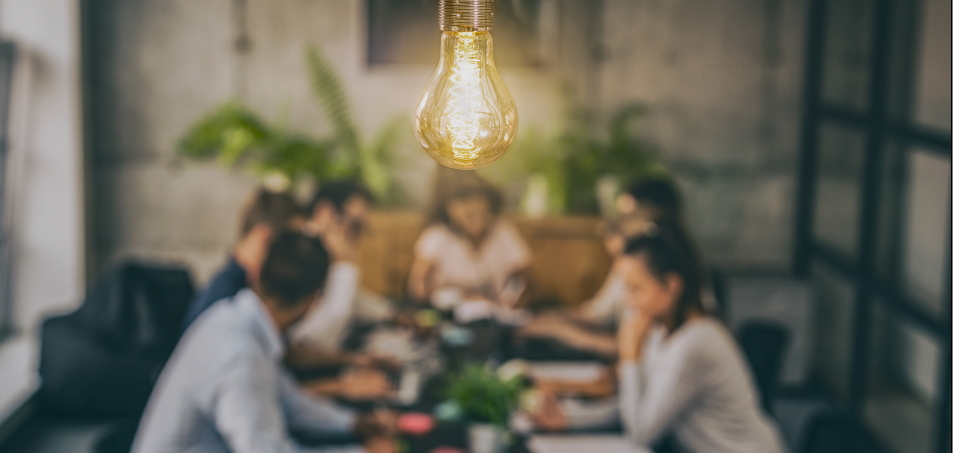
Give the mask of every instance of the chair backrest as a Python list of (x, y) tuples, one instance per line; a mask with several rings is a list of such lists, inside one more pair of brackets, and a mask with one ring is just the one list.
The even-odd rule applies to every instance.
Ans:
[(748, 360), (760, 393), (762, 406), (766, 412), (771, 412), (771, 403), (778, 385), (781, 370), (790, 339), (790, 335), (787, 328), (777, 323), (768, 321), (752, 321), (743, 325), (738, 332), (738, 337), (740, 346)]
[(887, 448), (869, 428), (857, 419), (839, 411), (829, 411), (817, 414), (809, 421), (805, 430), (805, 436), (799, 448), (800, 452), (816, 453), (823, 452), (870, 452), (874, 453), (889, 452)]
[(88, 293), (81, 307), (69, 317), (100, 342), (121, 351), (165, 356), (171, 352), (179, 338), (182, 320), (188, 304), (194, 293), (193, 285), (188, 271), (183, 268), (152, 264), (125, 262), (112, 269), (98, 281)]

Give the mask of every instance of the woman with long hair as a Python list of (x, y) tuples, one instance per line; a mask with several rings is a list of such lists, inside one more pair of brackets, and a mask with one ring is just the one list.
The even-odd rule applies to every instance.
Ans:
[(678, 223), (659, 222), (654, 229), (628, 241), (619, 266), (627, 289), (630, 311), (621, 324), (618, 335), (619, 365), (619, 411), (628, 436), (638, 445), (649, 446), (670, 434), (678, 447), (692, 451), (775, 452), (783, 449), (777, 430), (761, 411), (753, 379), (740, 350), (726, 326), (706, 308), (702, 301), (702, 272), (697, 252), (690, 239)]

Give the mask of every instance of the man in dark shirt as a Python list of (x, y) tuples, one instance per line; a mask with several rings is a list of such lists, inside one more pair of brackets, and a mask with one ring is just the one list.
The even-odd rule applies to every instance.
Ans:
[(290, 226), (299, 226), (305, 219), (304, 211), (289, 194), (272, 192), (261, 188), (256, 193), (243, 212), (239, 242), (230, 255), (226, 264), (211, 280), (204, 290), (195, 295), (187, 310), (183, 325), (183, 331), (214, 303), (220, 300), (233, 297), (241, 290), (256, 280), (271, 238), (275, 232)]

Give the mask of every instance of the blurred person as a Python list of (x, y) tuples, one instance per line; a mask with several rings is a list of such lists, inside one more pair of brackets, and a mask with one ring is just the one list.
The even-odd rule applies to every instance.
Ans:
[(638, 445), (647, 446), (672, 433), (677, 446), (696, 452), (777, 452), (784, 449), (777, 430), (762, 412), (750, 370), (730, 331), (702, 302), (703, 277), (699, 257), (691, 240), (680, 225), (674, 222), (660, 222), (656, 232), (631, 239), (627, 243), (619, 270), (624, 278), (628, 297), (627, 302), (631, 310), (619, 326), (619, 410), (627, 435)]
[(219, 300), (230, 298), (256, 280), (271, 238), (275, 232), (290, 226), (299, 226), (305, 220), (305, 212), (289, 193), (274, 192), (259, 187), (243, 208), (240, 224), (240, 237), (237, 244), (232, 250), (224, 267), (218, 271), (203, 290), (194, 296), (187, 309), (183, 325), (183, 331), (197, 319), (199, 315)]
[(294, 343), (302, 347), (328, 352), (338, 351), (347, 327), (353, 318), (381, 320), (391, 317), (389, 302), (384, 298), (360, 287), (360, 270), (356, 262), (357, 249), (366, 229), (373, 199), (369, 191), (359, 183), (347, 180), (338, 180), (322, 184), (315, 194), (309, 206), (310, 217), (305, 224), (305, 229), (322, 237), (334, 260), (329, 275), (329, 282), (324, 297), (326, 301), (308, 314), (292, 336)]
[[(646, 177), (635, 181), (615, 199), (619, 216), (605, 221), (602, 228), (603, 242), (612, 264), (604, 282), (593, 298), (582, 303), (577, 309), (563, 312), (553, 312), (540, 316), (520, 331), (521, 336), (552, 339), (576, 349), (595, 353), (601, 356), (615, 357), (617, 353), (617, 344), (614, 334), (614, 327), (618, 324), (625, 309), (625, 295), (623, 279), (618, 270), (618, 260), (622, 255), (626, 240), (641, 233), (655, 221), (670, 220), (680, 223), (683, 216), (683, 204), (680, 192), (671, 179), (658, 177)], [(572, 384), (562, 384), (571, 388)]]
[(582, 303), (578, 308), (567, 311), (558, 311), (542, 314), (520, 330), (519, 334), (524, 337), (545, 338), (554, 340), (576, 349), (590, 352), (607, 357), (615, 357), (618, 345), (613, 331), (625, 309), (625, 296), (623, 279), (618, 271), (618, 258), (622, 256), (626, 240), (647, 230), (654, 227), (653, 222), (638, 211), (606, 221), (601, 228), (604, 246), (613, 263), (604, 282), (593, 298)]
[[(350, 364), (369, 366), (388, 361), (362, 354), (341, 352), (341, 346), (345, 335), (355, 319), (378, 321), (389, 319), (392, 315), (389, 300), (360, 287), (360, 270), (356, 262), (357, 249), (366, 227), (373, 200), (369, 191), (359, 183), (347, 180), (324, 182), (316, 192), (310, 204), (310, 216), (303, 226), (305, 230), (322, 238), (333, 259), (321, 304), (315, 306), (291, 332), (288, 364), (298, 368)], [(339, 388), (346, 396), (350, 390), (375, 389), (385, 393), (385, 388), (380, 387), (384, 382), (383, 375), (366, 371), (350, 375), (349, 379), (336, 384), (313, 382), (308, 388), (321, 393), (334, 393)]]
[[(394, 415), (378, 413), (361, 415), (325, 400), (304, 394), (285, 373), (281, 363), (285, 348), (284, 336), (290, 327), (308, 312), (324, 284), (330, 260), (320, 241), (297, 232), (277, 232), (267, 251), (258, 277), (251, 287), (240, 291), (225, 304), (216, 304), (195, 321), (188, 329), (163, 370), (147, 406), (133, 445), (135, 452), (178, 452), (193, 451), (216, 452), (279, 452), (298, 451), (302, 448), (288, 435), (291, 429), (307, 432), (354, 434), (366, 437), (367, 450), (393, 450)], [(355, 447), (337, 446), (330, 450), (351, 450)]]
[(616, 208), (619, 215), (624, 215), (639, 212), (645, 216), (654, 220), (666, 219), (675, 222), (682, 222), (684, 209), (682, 195), (672, 179), (664, 177), (653, 176), (641, 178), (634, 181), (616, 199)]
[(620, 417), (628, 437), (637, 445), (647, 447), (668, 441), (676, 452), (777, 452), (783, 450), (779, 432), (761, 409), (753, 379), (744, 358), (731, 333), (702, 303), (702, 274), (698, 255), (689, 237), (678, 223), (661, 220), (655, 230), (629, 240), (619, 261), (619, 270), (625, 282), (628, 308), (618, 331), (619, 364), (617, 368), (618, 396), (614, 403), (604, 400), (589, 404), (569, 404), (554, 398), (560, 392), (543, 389), (542, 402), (533, 416), (537, 427), (546, 430), (576, 429), (605, 426)]
[[(357, 184), (345, 182), (330, 182), (318, 190), (311, 205), (315, 207), (310, 213), (299, 205), (289, 193), (258, 189), (244, 208), (240, 224), (241, 236), (226, 264), (213, 278), (205, 289), (194, 297), (189, 306), (184, 324), (186, 328), (217, 301), (227, 300), (257, 281), (264, 256), (274, 232), (286, 228), (300, 229), (305, 227), (319, 235), (335, 257), (335, 264), (331, 267), (322, 301), (309, 313), (306, 333), (320, 333), (302, 337), (335, 346), (310, 355), (311, 365), (370, 364), (370, 360), (360, 354), (338, 355), (336, 349), (351, 313), (350, 308), (355, 297), (358, 275), (353, 260), (353, 245), (363, 229), (370, 203), (370, 194)], [(331, 377), (309, 380), (304, 388), (315, 394), (359, 400), (389, 397), (394, 390), (385, 375), (376, 370), (361, 368), (347, 372), (343, 377)], [(302, 356), (293, 341), (288, 355), (292, 364)], [(302, 330), (293, 330), (292, 339), (300, 339)], [(339, 216), (335, 210), (341, 210), (345, 218), (338, 220)]]
[[(531, 263), (531, 253), (526, 243), (514, 225), (501, 219), (502, 197), (498, 191), (475, 173), (440, 168), (436, 180), (432, 213), (427, 226), (416, 242), (407, 288), (412, 298), (422, 301), (430, 301), (443, 306), (453, 305), (438, 303), (437, 291), (449, 291), (456, 296), (450, 299), (474, 298), (497, 302), (505, 299), (507, 286), (520, 280), (525, 289), (525, 282), (521, 276)], [(511, 306), (517, 301), (509, 301)]]

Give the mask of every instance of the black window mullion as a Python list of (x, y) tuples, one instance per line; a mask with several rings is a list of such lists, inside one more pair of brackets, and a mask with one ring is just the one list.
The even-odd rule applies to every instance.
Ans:
[(951, 294), (951, 274), (953, 270), (951, 266), (951, 216), (951, 203), (953, 203), (953, 190), (949, 190), (948, 195), (947, 210), (946, 241), (945, 250), (946, 256), (943, 270), (945, 283), (941, 303), (943, 305), (941, 309), (942, 319), (945, 326), (945, 338), (941, 343), (938, 363), (939, 368), (937, 388), (938, 392), (938, 399), (935, 406), (934, 423), (934, 452), (945, 452), (950, 450), (951, 436), (951, 382), (953, 378), (951, 374), (953, 350), (950, 349), (953, 342), (953, 320), (951, 316), (953, 312), (953, 294)]
[(811, 249), (815, 206), (817, 165), (816, 159), (818, 140), (821, 90), (827, 10), (825, 0), (812, 0), (809, 7), (808, 38), (805, 61), (805, 90), (802, 123), (800, 155), (798, 174), (799, 185), (797, 199), (797, 210), (795, 230), (793, 268), (796, 276), (808, 276), (812, 254)]
[(945, 340), (947, 328), (936, 317), (923, 309), (921, 304), (904, 296), (902, 292), (893, 287), (884, 284), (873, 277), (864, 277), (862, 273), (844, 254), (822, 241), (815, 240), (813, 247), (815, 259), (819, 260), (827, 265), (857, 286), (865, 287), (884, 304), (888, 310), (897, 315), (902, 319), (917, 326), (931, 336), (939, 340)]
[[(876, 274), (876, 262), (879, 203), (879, 187), (884, 147), (886, 115), (888, 60), (891, 31), (891, 0), (877, 0), (870, 72), (869, 101), (870, 112), (866, 136), (866, 149), (863, 173), (863, 187), (857, 251), (857, 265), (862, 277), (868, 279)], [(867, 371), (872, 302), (874, 294), (870, 286), (857, 282), (855, 302), (848, 403), (849, 410), (856, 415), (860, 415), (867, 390)]]
[[(935, 129), (916, 126), (905, 120), (903, 121), (884, 119), (881, 126), (891, 138), (921, 147), (925, 150), (937, 155), (947, 157), (951, 157), (951, 136), (949, 132)], [(872, 120), (865, 114), (850, 107), (821, 103), (818, 107), (818, 118), (833, 121), (845, 126), (859, 129), (866, 128)]]

